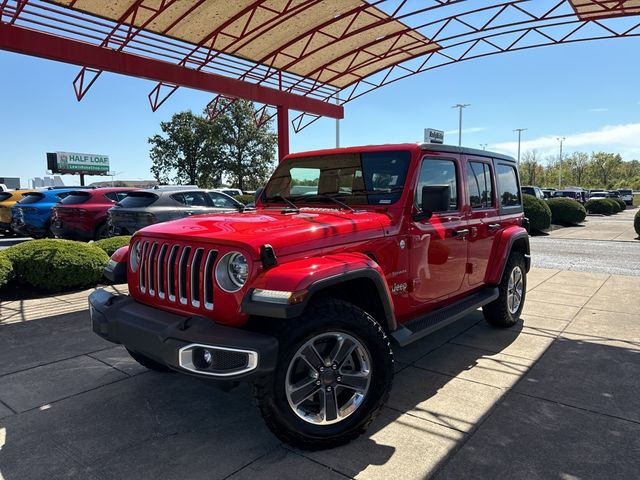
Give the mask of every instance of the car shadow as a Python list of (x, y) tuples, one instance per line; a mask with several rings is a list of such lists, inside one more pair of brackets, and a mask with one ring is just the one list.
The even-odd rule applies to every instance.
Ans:
[[(544, 340), (557, 334), (543, 329), (523, 328), (522, 322), (507, 330), (485, 326), (478, 311), (462, 320), (403, 349), (396, 348), (397, 374), (389, 403), (362, 437), (345, 446), (320, 452), (301, 452), (281, 444), (266, 428), (252, 402), (250, 388), (246, 384), (226, 393), (208, 383), (187, 376), (139, 370), (105, 386), (77, 393), (70, 391), (67, 398), (18, 414), (5, 413), (0, 401), (0, 438), (0, 474), (7, 480), (30, 478), (196, 478), (224, 478), (252, 463), (259, 474), (261, 458), (283, 447), (292, 453), (301, 473), (311, 461), (353, 478), (370, 468), (377, 477), (425, 478), (438, 471), (459, 473), (496, 472), (501, 474), (473, 475), (484, 478), (510, 477), (510, 465), (494, 454), (505, 437), (519, 447), (510, 447), (508, 455), (522, 461), (537, 461), (535, 468), (551, 473), (534, 448), (555, 454), (554, 435), (560, 435), (549, 422), (562, 422), (576, 443), (563, 442), (563, 448), (573, 451), (585, 446), (579, 437), (582, 431), (559, 414), (545, 417), (536, 403), (516, 402), (520, 407), (513, 412), (503, 405), (504, 396), (519, 395), (542, 398), (587, 409), (602, 409), (615, 417), (638, 411), (639, 386), (635, 380), (639, 374), (638, 345), (602, 344), (604, 340), (556, 340), (528, 374), (516, 365), (519, 357), (511, 355), (514, 344), (524, 333)], [(521, 381), (513, 388), (484, 385), (474, 379), (459, 379), (480, 368), (493, 375), (511, 371)], [(631, 433), (614, 424), (600, 433), (610, 436), (615, 429), (625, 434), (610, 441), (621, 442)], [(475, 431), (486, 424), (493, 436)], [(616, 455), (598, 446), (603, 455)], [(560, 477), (559, 471), (541, 478)], [(495, 358), (496, 351), (508, 354)], [(72, 375), (83, 376), (83, 370)]]

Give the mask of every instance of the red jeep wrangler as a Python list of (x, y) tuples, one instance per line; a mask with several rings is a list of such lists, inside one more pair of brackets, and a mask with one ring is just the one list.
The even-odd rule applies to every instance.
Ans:
[(515, 325), (523, 308), (530, 257), (516, 164), (512, 158), (484, 151), (429, 144), (404, 144), (327, 150), (290, 155), (277, 168), (251, 211), (229, 214), (196, 216), (144, 228), (113, 256), (106, 271), (116, 281), (126, 275), (131, 296), (115, 295), (97, 289), (89, 298), (93, 331), (111, 342), (123, 344), (138, 363), (157, 371), (175, 371), (215, 381), (252, 381), (257, 402), (268, 427), (283, 441), (301, 448), (316, 449), (342, 445), (362, 433), (382, 407), (390, 391), (394, 370), (391, 340), (402, 347), (482, 307), (487, 322), (500, 328)]

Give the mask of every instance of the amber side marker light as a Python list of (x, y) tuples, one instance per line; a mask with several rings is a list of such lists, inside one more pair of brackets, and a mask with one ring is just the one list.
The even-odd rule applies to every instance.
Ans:
[(295, 305), (303, 302), (309, 292), (305, 290), (295, 292), (274, 290), (256, 289), (252, 293), (252, 300), (258, 302), (288, 305)]

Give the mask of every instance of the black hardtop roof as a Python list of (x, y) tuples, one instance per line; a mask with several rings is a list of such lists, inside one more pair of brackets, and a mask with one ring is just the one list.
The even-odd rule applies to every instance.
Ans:
[(461, 147), (450, 145), (427, 143), (420, 143), (419, 145), (422, 150), (438, 152), (453, 153), (477, 156), (492, 158), (506, 161), (516, 163), (516, 161), (513, 157), (495, 152), (465, 147)]

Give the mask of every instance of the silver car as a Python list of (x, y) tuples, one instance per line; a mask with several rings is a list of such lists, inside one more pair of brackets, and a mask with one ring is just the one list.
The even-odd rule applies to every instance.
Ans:
[(124, 235), (131, 234), (144, 227), (154, 224), (200, 214), (243, 211), (244, 205), (231, 197), (221, 192), (195, 188), (173, 187), (157, 187), (151, 189), (141, 190), (132, 192), (108, 211), (108, 221), (111, 235)]

